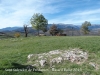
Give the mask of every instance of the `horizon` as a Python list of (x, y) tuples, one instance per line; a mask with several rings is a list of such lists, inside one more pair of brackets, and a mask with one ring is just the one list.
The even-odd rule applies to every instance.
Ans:
[(8, 0), (10, 1), (6, 0), (0, 0), (0, 29), (8, 27), (23, 27), (24, 24), (26, 24), (30, 25), (30, 20), (34, 13), (42, 13), (47, 20), (48, 20), (48, 24), (54, 24), (52, 23), (56, 24), (61, 23), (65, 24), (82, 25), (83, 22), (88, 21), (92, 24), (100, 24), (100, 11), (99, 4), (100, 6), (100, 1), (96, 0), (80, 0), (82, 1), (76, 0), (78, 1), (72, 0), (62, 0), (56, 1), (52, 0), (48, 1), (50, 0), (37, 0), (39, 1), (35, 0)]
[[(9, 28), (18, 27), (24, 27), (22, 26), (13, 26), (11, 27), (5, 27), (5, 28)], [(54, 25), (62, 24), (65, 25), (62, 23), (59, 23), (57, 24)], [(68, 25), (73, 25), (75, 24), (65, 24)], [(81, 25), (74, 25), (76, 26), (80, 26)], [(4, 29), (4, 28), (0, 28), (0, 29)], [(33, 26), (28, 26), (31, 27)], [(53, 25), (53, 24), (52, 23), (52, 25)]]
[[(81, 25), (69, 24), (57, 23), (59, 24), (54, 24), (56, 25), (63, 24), (63, 26), (68, 25), (69, 26), (70, 25), (77, 26), (81, 26)], [(16, 27), (21, 28), (24, 26), (14, 26), (10, 27), (0, 28), (1, 31), (1, 29), (10, 28), (15, 28), (13, 27), (18, 28)], [(100, 25), (100, 24), (91, 24), (91, 26)], [(29, 26), (27, 27), (31, 27), (33, 26)], [(52, 25), (53, 25), (53, 24), (52, 23)]]

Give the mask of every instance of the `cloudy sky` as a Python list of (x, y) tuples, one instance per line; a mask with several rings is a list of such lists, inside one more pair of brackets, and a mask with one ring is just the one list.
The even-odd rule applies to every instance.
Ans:
[(93, 24), (100, 24), (100, 0), (0, 0), (0, 28), (10, 27), (17, 26), (23, 26), (23, 24), (30, 24), (30, 19), (34, 13), (41, 13), (46, 17), (44, 18), (48, 19), (48, 22), (52, 24), (53, 23), (58, 23), (71, 24), (75, 24), (80, 25), (85, 21), (89, 21)]

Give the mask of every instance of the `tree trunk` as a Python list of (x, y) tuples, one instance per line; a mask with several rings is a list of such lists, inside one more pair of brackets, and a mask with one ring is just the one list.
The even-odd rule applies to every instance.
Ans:
[(38, 30), (38, 37), (39, 35), (39, 28)]
[(27, 32), (25, 32), (25, 37), (27, 37)]
[(25, 37), (29, 36), (28, 35), (28, 30), (27, 25), (24, 25)]

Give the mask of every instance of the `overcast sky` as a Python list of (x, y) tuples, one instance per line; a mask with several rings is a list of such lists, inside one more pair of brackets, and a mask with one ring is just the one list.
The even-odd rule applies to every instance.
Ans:
[(41, 13), (46, 17), (44, 18), (48, 19), (48, 22), (52, 24), (53, 23), (58, 23), (71, 24), (75, 24), (80, 25), (85, 21), (89, 21), (93, 24), (100, 24), (100, 0), (0, 0), (0, 28), (10, 27), (17, 26), (23, 26), (23, 24), (30, 24), (30, 19), (34, 13)]

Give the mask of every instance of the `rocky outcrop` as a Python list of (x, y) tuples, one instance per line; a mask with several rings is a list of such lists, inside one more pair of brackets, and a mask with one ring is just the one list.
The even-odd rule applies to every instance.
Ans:
[(45, 67), (43, 66), (49, 65), (51, 67), (55, 64), (63, 63), (63, 61), (69, 61), (73, 63), (80, 64), (84, 62), (84, 61), (88, 59), (88, 53), (87, 52), (83, 52), (83, 51), (77, 48), (76, 49), (64, 50), (54, 50), (47, 53), (37, 54), (29, 54), (27, 58), (28, 58), (28, 63), (34, 66), (38, 66)]

